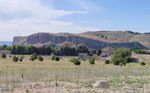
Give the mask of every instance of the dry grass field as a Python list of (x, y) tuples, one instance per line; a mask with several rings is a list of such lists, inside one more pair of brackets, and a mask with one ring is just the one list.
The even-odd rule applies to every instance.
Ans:
[[(41, 62), (37, 60), (33, 61), (33, 62), (29, 60), (29, 56), (25, 56), (23, 62), (14, 62), (11, 60), (13, 59), (8, 57), (5, 59), (0, 58), (0, 93), (53, 93), (65, 93), (150, 93), (150, 64), (148, 63), (147, 62), (145, 66), (142, 66), (138, 63), (131, 63), (126, 65), (128, 66), (115, 66), (110, 64), (106, 66), (102, 60), (96, 60), (96, 62), (94, 66), (89, 65), (88, 60), (86, 61), (81, 61), (81, 65), (78, 67), (76, 66), (72, 63), (67, 60), (60, 60), (59, 62), (53, 61), (51, 61), (50, 56), (44, 56), (44, 61)], [(109, 81), (109, 86), (110, 87), (101, 89), (97, 88), (93, 88), (93, 84), (99, 80), (105, 80)], [(77, 85), (78, 77), (79, 75), (79, 87), (77, 90)], [(72, 58), (70, 57), (63, 57), (67, 59)], [(4, 89), (6, 91), (1, 91)]]

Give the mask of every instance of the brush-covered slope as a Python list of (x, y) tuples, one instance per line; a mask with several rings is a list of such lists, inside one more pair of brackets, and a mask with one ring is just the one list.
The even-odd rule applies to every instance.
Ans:
[[(125, 42), (123, 43), (128, 42), (138, 42), (148, 48), (150, 48), (150, 34), (132, 34), (127, 32), (119, 31), (96, 31), (94, 32), (90, 31), (88, 32), (83, 33), (79, 34), (82, 36), (83, 35), (87, 37), (91, 37), (96, 39), (99, 40), (111, 43), (118, 43), (122, 42), (120, 43)], [(106, 37), (108, 38), (105, 38)]]

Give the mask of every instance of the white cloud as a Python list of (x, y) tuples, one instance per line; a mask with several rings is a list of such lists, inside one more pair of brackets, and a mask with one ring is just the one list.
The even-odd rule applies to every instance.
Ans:
[(57, 10), (52, 6), (54, 5), (45, 6), (40, 3), (40, 0), (0, 0), (0, 30), (1, 34), (0, 41), (12, 40), (14, 36), (24, 36), (39, 32), (51, 32), (53, 33), (62, 32), (79, 33), (85, 31), (98, 30), (100, 29), (95, 28), (85, 27), (77, 25), (71, 22), (54, 21), (56, 20), (54, 19), (65, 15), (70, 15), (74, 13), (79, 13), (77, 14), (85, 13), (89, 13), (86, 11), (73, 11)]
[[(4, 15), (3, 17), (8, 16), (6, 17), (15, 18), (33, 18), (48, 19), (56, 18), (61, 16), (68, 15), (75, 13), (89, 13), (86, 11), (71, 11), (59, 10), (55, 10), (53, 6), (54, 5), (48, 5), (52, 7), (45, 6), (41, 4), (40, 5), (40, 0), (0, 0), (0, 13)], [(2, 16), (1, 17), (2, 19)]]
[(31, 19), (33, 20), (28, 19), (22, 20), (23, 19), (19, 19), (17, 20), (12, 20), (5, 22), (0, 21), (0, 32), (4, 34), (0, 34), (3, 36), (1, 38), (0, 36), (0, 40), (12, 40), (13, 38), (13, 36), (24, 36), (39, 32), (49, 32), (54, 33), (63, 32), (76, 33), (80, 33), (86, 31), (91, 31), (96, 30), (96, 31), (100, 29), (95, 28), (85, 27), (73, 24), (72, 22), (65, 22), (50, 20), (49, 21), (47, 20)]

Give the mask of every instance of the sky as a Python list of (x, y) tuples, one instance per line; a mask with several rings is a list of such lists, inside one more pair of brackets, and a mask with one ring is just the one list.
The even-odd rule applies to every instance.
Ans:
[(63, 32), (76, 33), (80, 33), (88, 31), (102, 31), (100, 30), (107, 31), (124, 31), (129, 30), (131, 31), (144, 33), (145, 32), (150, 32), (150, 0), (0, 0), (0, 41), (12, 41), (14, 36), (25, 36), (40, 32), (47, 32), (54, 33)]

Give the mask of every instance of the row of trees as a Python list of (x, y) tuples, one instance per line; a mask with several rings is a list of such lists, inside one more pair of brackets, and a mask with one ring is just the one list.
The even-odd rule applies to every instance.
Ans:
[(62, 47), (58, 47), (54, 44), (52, 42), (52, 44), (41, 46), (43, 47), (37, 47), (30, 45), (29, 46), (21, 45), (6, 46), (6, 45), (1, 46), (1, 50), (10, 50), (11, 52), (11, 54), (18, 55), (27, 55), (25, 54), (29, 55), (35, 53), (38, 55), (49, 55), (53, 54), (59, 56), (57, 55), (62, 56), (77, 56), (79, 52), (80, 53), (88, 53), (88, 55), (98, 54), (99, 56), (102, 52), (101, 49), (95, 50), (97, 49), (89, 49), (86, 47), (85, 46), (71, 47), (66, 46)]
[(133, 51), (137, 54), (150, 54), (149, 52), (146, 52), (141, 49), (136, 49)]
[(88, 48), (84, 46), (80, 46), (76, 48), (75, 47), (71, 47), (66, 46), (59, 48), (55, 50), (54, 54), (56, 55), (69, 56), (77, 56), (79, 52), (80, 53), (88, 53), (89, 55), (90, 52)]
[(27, 46), (21, 45), (22, 46), (18, 45), (13, 45), (11, 49), (11, 53), (14, 54), (19, 54), (17, 55), (24, 54), (31, 54), (35, 53), (39, 55), (51, 55), (51, 48), (48, 46), (36, 47), (31, 45)]
[(88, 53), (88, 55), (92, 56), (94, 54), (98, 54), (99, 56), (102, 52), (101, 49), (96, 49), (98, 50), (94, 49), (88, 49), (88, 48), (84, 46), (80, 46), (76, 48), (75, 47), (71, 47), (65, 46), (66, 47), (62, 47), (60, 48), (55, 50), (54, 53), (55, 55), (68, 56), (77, 56), (79, 52), (80, 53)]

